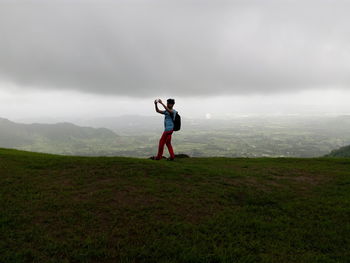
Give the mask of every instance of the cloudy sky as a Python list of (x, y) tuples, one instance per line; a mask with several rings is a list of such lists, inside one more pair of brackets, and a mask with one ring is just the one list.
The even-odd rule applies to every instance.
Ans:
[(282, 0), (200, 1), (187, 0), (63, 1), (16, 0), (0, 1), (0, 116), (17, 119), (47, 116), (67, 118), (74, 116), (108, 116), (128, 114), (153, 115), (152, 99), (172, 97), (176, 98), (178, 110), (190, 117), (256, 114), (286, 114), (339, 114), (350, 113), (350, 20), (350, 1), (305, 0), (293, 1)]

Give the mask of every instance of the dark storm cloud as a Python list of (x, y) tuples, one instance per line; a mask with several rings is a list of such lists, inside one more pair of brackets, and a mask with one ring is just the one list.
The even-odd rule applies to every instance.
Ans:
[(0, 1), (0, 80), (13, 82), (23, 87), (33, 87), (47, 89), (69, 89), (93, 93), (135, 96), (151, 96), (171, 91), (175, 95), (186, 95), (241, 94), (292, 91), (313, 88), (346, 88), (350, 83), (350, 15), (350, 4), (345, 1), (197, 1), (137, 1)]

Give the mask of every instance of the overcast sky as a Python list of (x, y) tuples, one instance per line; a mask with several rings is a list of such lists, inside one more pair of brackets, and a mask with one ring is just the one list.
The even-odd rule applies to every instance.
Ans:
[(225, 114), (280, 113), (350, 113), (350, 40), (350, 1), (301, 0), (297, 1), (276, 0), (208, 1), (175, 0), (143, 1), (128, 0), (122, 1), (29, 1), (0, 1), (0, 116), (15, 118), (50, 115), (64, 117), (73, 116), (138, 114), (153, 115), (152, 100), (157, 97), (175, 97), (179, 108), (189, 117), (202, 116), (217, 116)]

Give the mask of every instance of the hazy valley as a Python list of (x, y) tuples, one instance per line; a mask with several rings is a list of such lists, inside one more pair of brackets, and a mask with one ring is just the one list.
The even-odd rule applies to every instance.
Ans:
[[(277, 117), (253, 117), (225, 119), (189, 119), (183, 118), (182, 130), (173, 135), (173, 142), (176, 153), (186, 153), (195, 157), (217, 156), (234, 157), (313, 157), (322, 156), (329, 153), (333, 150), (350, 144), (350, 116), (314, 117), (281, 116)], [(46, 124), (20, 124), (4, 119), (0, 120), (0, 146), (2, 147), (41, 152), (72, 155), (91, 155), (147, 157), (156, 153), (158, 141), (163, 128), (163, 121), (162, 116), (147, 116), (130, 115), (117, 117), (75, 120), (75, 124), (68, 123)]]

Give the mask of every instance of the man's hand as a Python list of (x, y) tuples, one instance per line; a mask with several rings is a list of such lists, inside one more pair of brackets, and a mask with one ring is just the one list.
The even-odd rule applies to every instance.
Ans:
[(155, 106), (156, 105), (158, 101), (157, 98), (154, 102)]
[(158, 102), (162, 104), (162, 100), (160, 99), (158, 99)]

